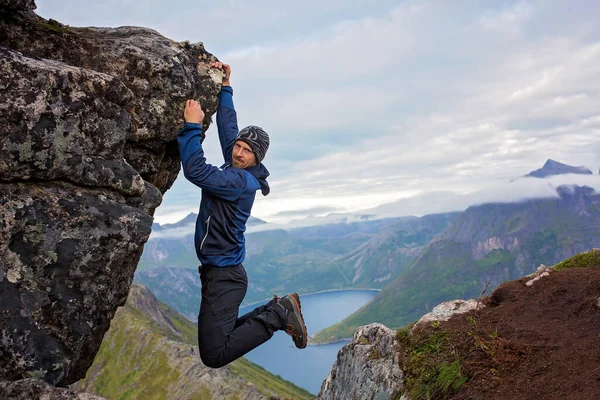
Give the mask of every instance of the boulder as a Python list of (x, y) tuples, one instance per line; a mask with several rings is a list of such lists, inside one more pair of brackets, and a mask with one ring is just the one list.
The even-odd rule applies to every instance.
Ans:
[(58, 388), (38, 379), (31, 378), (15, 381), (0, 381), (0, 398), (4, 399), (19, 400), (104, 400), (104, 398), (93, 394), (79, 392), (65, 388)]
[(22, 14), (35, 8), (34, 1), (2, 1), (0, 23), (0, 360), (0, 379), (14, 381), (33, 377), (53, 385), (64, 386), (82, 379), (92, 362), (118, 306), (125, 302), (142, 249), (150, 234), (154, 211), (178, 175), (181, 166), (175, 137), (182, 124), (183, 104), (188, 97), (198, 100), (206, 111), (205, 130), (216, 110), (223, 73), (208, 66), (216, 58), (207, 52), (202, 43), (174, 42), (149, 29), (134, 27), (108, 28), (74, 28), (38, 17), (34, 20)]
[(463, 300), (458, 299), (442, 303), (433, 308), (432, 311), (422, 316), (417, 323), (413, 326), (412, 330), (416, 330), (425, 326), (426, 325), (436, 321), (448, 321), (453, 316), (459, 314), (463, 314), (473, 310), (477, 309), (479, 303), (479, 309), (484, 306), (475, 299)]
[(36, 9), (37, 7), (34, 0), (0, 0), (0, 9), (3, 8), (16, 11), (31, 11)]

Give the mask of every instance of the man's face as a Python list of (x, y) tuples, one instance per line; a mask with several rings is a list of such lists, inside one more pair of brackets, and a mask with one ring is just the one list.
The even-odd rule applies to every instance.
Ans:
[(252, 166), (256, 164), (256, 158), (253, 152), (251, 147), (246, 143), (239, 140), (235, 142), (232, 153), (232, 166), (236, 168), (247, 168)]

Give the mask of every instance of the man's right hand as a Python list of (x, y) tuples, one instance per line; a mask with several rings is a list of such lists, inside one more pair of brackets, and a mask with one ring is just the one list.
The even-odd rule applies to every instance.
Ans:
[(204, 113), (202, 109), (200, 104), (194, 100), (187, 100), (184, 111), (184, 118), (185, 122), (202, 124), (204, 117)]
[(230, 82), (231, 70), (230, 65), (220, 62), (215, 62), (211, 63), (211, 67), (212, 67), (224, 70), (225, 74), (225, 75), (222, 82), (222, 86), (230, 86)]

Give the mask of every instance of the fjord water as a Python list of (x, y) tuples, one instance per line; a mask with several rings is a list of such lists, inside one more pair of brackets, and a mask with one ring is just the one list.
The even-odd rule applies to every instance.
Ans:
[[(349, 341), (344, 341), (323, 345), (310, 345), (301, 350), (295, 347), (290, 337), (282, 331), (278, 331), (269, 341), (247, 354), (246, 358), (264, 368), (270, 372), (292, 382), (314, 394), (318, 393), (322, 383), (329, 373), (336, 359), (338, 351)], [(357, 310), (364, 305), (376, 294), (378, 290), (339, 290), (305, 295), (301, 295), (302, 312), (307, 326), (309, 336), (340, 321)], [(252, 310), (256, 305), (240, 308), (240, 316)]]

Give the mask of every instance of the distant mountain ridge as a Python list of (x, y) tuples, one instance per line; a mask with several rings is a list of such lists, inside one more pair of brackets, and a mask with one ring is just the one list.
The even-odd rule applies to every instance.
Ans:
[[(551, 209), (536, 214), (533, 209), (525, 209), (525, 215), (510, 214), (526, 203), (485, 203), (462, 212), (382, 219), (365, 218), (361, 221), (310, 226), (286, 230), (280, 229), (247, 233), (247, 256), (244, 264), (251, 280), (246, 302), (258, 301), (271, 297), (273, 293), (296, 291), (303, 293), (324, 290), (350, 288), (384, 288), (400, 275), (407, 273), (408, 267), (418, 258), (436, 257), (442, 260), (444, 251), (473, 268), (501, 263), (508, 272), (502, 279), (521, 276), (538, 261), (553, 260), (558, 257), (565, 258), (577, 251), (586, 251), (588, 247), (561, 243), (553, 245), (560, 249), (570, 247), (569, 252), (563, 253), (548, 249), (542, 250), (546, 256), (532, 257), (525, 251), (513, 255), (510, 240), (516, 240), (519, 247), (524, 237), (531, 248), (557, 239), (541, 228), (539, 221), (545, 221), (546, 215), (557, 216), (556, 211)], [(158, 297), (192, 320), (196, 319), (200, 295), (193, 235), (190, 231), (185, 237), (152, 239), (146, 244), (135, 279), (151, 288)], [(565, 209), (572, 209), (580, 199), (571, 204), (567, 200), (571, 190), (581, 194), (591, 189), (582, 187), (575, 189), (565, 186), (559, 190)], [(505, 226), (521, 233), (516, 239), (508, 234), (500, 234)], [(486, 281), (479, 275), (474, 282), (463, 283), (472, 288)], [(581, 217), (570, 215), (565, 223), (567, 227)], [(531, 200), (528, 204), (551, 204), (541, 200)], [(571, 173), (573, 167), (567, 167), (556, 172)], [(497, 284), (502, 276), (499, 270), (493, 283)], [(556, 165), (551, 159), (544, 167)], [(413, 314), (418, 314), (417, 307)]]
[(447, 227), (460, 213), (444, 213), (422, 216), (424, 217), (411, 217), (383, 226), (379, 233), (351, 252), (333, 260), (332, 266), (353, 271), (352, 284), (354, 285), (362, 283), (366, 285), (377, 286), (392, 280), (414, 261), (424, 246)]
[[(162, 225), (158, 223), (153, 223), (152, 227), (153, 231), (167, 231), (171, 229), (175, 229), (189, 226), (196, 223), (196, 221), (198, 214), (194, 213), (190, 213), (181, 220), (174, 223), (170, 223)], [(268, 223), (266, 221), (250, 216), (247, 222), (247, 227), (260, 225)]]
[[(273, 295), (295, 291), (306, 293), (334, 289), (361, 288), (382, 288), (414, 260), (422, 247), (448, 226), (457, 213), (449, 213), (430, 216), (412, 217), (316, 226), (289, 230), (270, 230), (246, 234), (247, 251), (244, 265), (249, 277), (249, 286), (245, 304), (263, 300)], [(140, 263), (145, 268), (138, 268), (135, 275), (135, 281), (147, 286), (163, 301), (193, 321), (196, 320), (200, 298), (200, 284), (192, 234), (179, 238), (165, 238), (150, 240), (146, 245)]]
[(581, 166), (576, 167), (567, 165), (556, 161), (551, 159), (548, 159), (542, 168), (533, 171), (524, 176), (528, 177), (545, 178), (545, 177), (564, 174), (582, 174), (589, 175), (593, 174), (592, 171), (585, 167)]
[(397, 328), (415, 320), (435, 305), (452, 299), (477, 297), (489, 279), (491, 290), (502, 282), (520, 277), (532, 272), (541, 264), (551, 265), (579, 253), (600, 247), (600, 194), (588, 187), (558, 187), (559, 198), (527, 201), (521, 203), (501, 204), (487, 204), (471, 207), (457, 217), (447, 229), (428, 244), (409, 268), (374, 297), (370, 303), (340, 323), (317, 334), (315, 340), (321, 342), (350, 336), (358, 326), (373, 322), (380, 322), (390, 327)]

